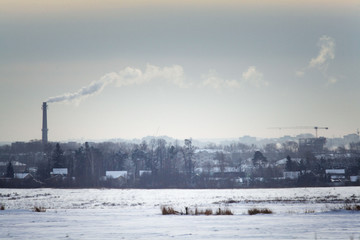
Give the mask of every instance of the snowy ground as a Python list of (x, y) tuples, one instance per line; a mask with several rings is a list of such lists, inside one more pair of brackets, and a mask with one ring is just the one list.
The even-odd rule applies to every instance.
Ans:
[[(0, 205), (5, 205), (5, 210), (0, 212), (0, 239), (157, 239), (360, 239), (360, 212), (340, 210), (345, 204), (360, 203), (360, 186), (343, 188), (310, 188), (276, 189), (197, 190), (149, 190), (89, 189), (0, 189)], [(160, 206), (170, 206), (180, 211), (184, 211), (184, 207), (205, 209), (230, 208), (235, 214), (231, 216), (195, 216), (161, 215)], [(247, 210), (254, 207), (271, 209), (274, 213), (269, 215), (258, 215), (248, 216)], [(39, 213), (31, 211), (34, 206), (46, 208), (46, 212)]]

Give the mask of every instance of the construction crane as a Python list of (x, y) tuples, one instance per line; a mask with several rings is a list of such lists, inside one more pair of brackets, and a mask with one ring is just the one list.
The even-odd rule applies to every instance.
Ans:
[(315, 131), (315, 135), (317, 139), (318, 137), (318, 130), (321, 129), (327, 130), (330, 128), (326, 127), (322, 127), (314, 126), (315, 127), (307, 126), (298, 126), (294, 127), (273, 127), (269, 129), (280, 129), (278, 130), (287, 129), (314, 129)]

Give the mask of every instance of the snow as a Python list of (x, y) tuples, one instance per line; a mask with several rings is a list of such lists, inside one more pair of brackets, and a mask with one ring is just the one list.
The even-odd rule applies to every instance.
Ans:
[(106, 177), (109, 178), (113, 178), (115, 179), (121, 177), (126, 178), (127, 176), (127, 171), (106, 171)]
[[(360, 203), (360, 187), (342, 187), (340, 188), (305, 188), (283, 189), (250, 189), (196, 190), (170, 189), (162, 190), (122, 189), (0, 189), (0, 205), (5, 205), (5, 210), (0, 212), (0, 239), (71, 239), (224, 239), (341, 239), (360, 238), (360, 212), (338, 210), (344, 206), (344, 201)], [(171, 206), (177, 210), (183, 211), (185, 207), (205, 209), (230, 208), (235, 214), (231, 216), (211, 216), (161, 215), (160, 206)], [(271, 209), (275, 214), (247, 216), (247, 210), (254, 207)], [(45, 207), (47, 211), (39, 213), (31, 211), (34, 206)]]

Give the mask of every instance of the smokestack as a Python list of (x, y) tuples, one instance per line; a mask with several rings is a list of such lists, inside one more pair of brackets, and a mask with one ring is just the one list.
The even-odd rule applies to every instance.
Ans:
[(48, 136), (47, 119), (47, 103), (45, 102), (43, 102), (42, 106), (43, 114), (42, 131), (42, 141), (44, 148), (48, 142)]

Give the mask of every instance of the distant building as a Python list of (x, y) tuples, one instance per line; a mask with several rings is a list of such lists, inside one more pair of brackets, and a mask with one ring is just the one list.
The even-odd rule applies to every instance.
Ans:
[(359, 176), (355, 175), (356, 176), (350, 176), (350, 181), (353, 182), (357, 182), (359, 180)]
[(55, 176), (57, 175), (66, 176), (68, 175), (68, 169), (66, 168), (53, 168), (53, 170), (50, 174), (50, 175)]
[[(280, 166), (285, 167), (286, 163), (288, 160), (287, 158), (282, 158), (284, 159), (277, 160), (275, 163), (276, 166)], [(302, 159), (300, 158), (291, 158), (291, 161), (294, 162), (298, 163), (298, 164), (300, 163)]]
[[(15, 172), (19, 173), (24, 172), (26, 168), (26, 164), (16, 161), (11, 161), (14, 171)], [(4, 176), (5, 175), (7, 171), (7, 167), (9, 163), (10, 162), (0, 162), (0, 176)]]
[(304, 152), (318, 153), (322, 153), (324, 150), (324, 146), (326, 142), (326, 138), (322, 137), (318, 137), (320, 138), (309, 138), (299, 139), (299, 152), (306, 153)]
[(26, 179), (31, 177), (33, 176), (29, 173), (14, 173), (14, 178), (19, 179)]
[(106, 171), (106, 179), (114, 179), (125, 178), (126, 180), (127, 176), (127, 171)]
[(140, 169), (139, 174), (140, 177), (144, 175), (151, 175), (152, 173), (152, 171), (150, 170), (141, 170)]
[(358, 134), (349, 134), (344, 136), (344, 140), (345, 144), (354, 143), (355, 143), (360, 141), (359, 136)]
[(284, 179), (289, 179), (294, 180), (298, 179), (300, 175), (300, 171), (284, 171), (283, 175)]
[(332, 182), (336, 182), (345, 180), (345, 169), (326, 169), (325, 172), (327, 178)]

